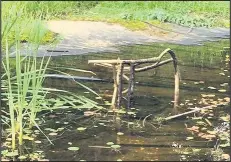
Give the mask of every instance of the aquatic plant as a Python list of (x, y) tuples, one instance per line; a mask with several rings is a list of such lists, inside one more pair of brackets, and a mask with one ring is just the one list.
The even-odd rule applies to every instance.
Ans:
[[(27, 47), (23, 47), (21, 43), (22, 37), (25, 31), (24, 26), (19, 25), (21, 20), (17, 15), (23, 11), (23, 7), (20, 11), (13, 10), (7, 12), (11, 12), (8, 17), (3, 16), (4, 20), (2, 34), (2, 44), (4, 44), (2, 64), (4, 72), (1, 78), (2, 82), (1, 91), (2, 89), (2, 99), (4, 107), (2, 111), (2, 121), (4, 129), (8, 135), (6, 135), (7, 137), (11, 136), (11, 147), (12, 152), (4, 151), (9, 156), (14, 156), (18, 155), (17, 146), (23, 146), (23, 139), (30, 139), (28, 140), (34, 139), (28, 136), (28, 130), (34, 127), (44, 134), (51, 144), (52, 143), (39, 127), (39, 123), (36, 120), (39, 112), (46, 111), (51, 111), (54, 109), (77, 108), (75, 109), (89, 108), (87, 109), (96, 108), (102, 108), (95, 102), (83, 96), (79, 96), (73, 93), (61, 89), (47, 88), (43, 87), (43, 83), (45, 79), (45, 73), (47, 72), (50, 59), (50, 57), (42, 57), (38, 62), (37, 53), (42, 40), (47, 33), (47, 30), (42, 30), (45, 28), (41, 28), (42, 20), (32, 18), (27, 20), (27, 24), (30, 29), (29, 31)], [(80, 85), (89, 90), (94, 91), (80, 83)], [(52, 99), (50, 96), (56, 97)], [(78, 71), (84, 72), (79, 69)], [(15, 57), (11, 57), (13, 54)]]

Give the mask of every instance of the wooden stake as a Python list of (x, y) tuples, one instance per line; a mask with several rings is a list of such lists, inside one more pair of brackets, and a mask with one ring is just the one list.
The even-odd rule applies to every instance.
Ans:
[(116, 103), (118, 92), (117, 76), (117, 74), (116, 67), (117, 66), (113, 65), (113, 72), (114, 86), (113, 84), (114, 89), (113, 94), (112, 101), (111, 105), (112, 109), (116, 109)]
[(116, 108), (120, 108), (121, 104), (122, 94), (122, 90), (123, 86), (122, 88), (122, 82), (123, 70), (124, 64), (121, 63), (121, 65), (120, 63), (117, 69), (117, 79), (118, 91), (117, 100), (117, 104)]
[(130, 67), (130, 77), (129, 81), (128, 94), (128, 107), (126, 108), (130, 109), (129, 108), (133, 107), (133, 99), (134, 85), (135, 73), (134, 69), (135, 71), (135, 67), (134, 64), (131, 64)]

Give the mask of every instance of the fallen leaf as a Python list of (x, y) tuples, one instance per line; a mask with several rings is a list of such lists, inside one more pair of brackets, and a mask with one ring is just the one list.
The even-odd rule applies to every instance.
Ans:
[(68, 150), (74, 151), (78, 151), (79, 149), (79, 147), (69, 147)]
[(228, 86), (228, 83), (222, 83), (224, 84), (220, 84), (220, 86)]
[(194, 137), (187, 137), (186, 140), (190, 140), (195, 138)]
[(83, 131), (87, 129), (83, 127), (79, 127), (80, 128), (76, 128), (78, 129), (76, 130)]
[(117, 135), (124, 135), (124, 133), (122, 132), (118, 132)]
[(217, 136), (210, 134), (205, 134), (201, 136), (201, 138), (210, 139), (215, 138)]
[(94, 115), (94, 112), (90, 111), (85, 111), (84, 114), (84, 116), (90, 116)]
[(217, 88), (213, 87), (209, 86), (208, 89), (215, 89)]
[(230, 97), (225, 97), (224, 99), (225, 101), (230, 102)]
[(115, 143), (111, 142), (108, 142), (105, 144), (109, 145), (113, 145)]
[(192, 131), (199, 132), (198, 128), (199, 130), (199, 127), (197, 126), (192, 126), (191, 128), (187, 128), (187, 129)]
[(222, 154), (222, 158), (227, 160), (230, 159), (230, 155), (228, 154)]
[(220, 89), (217, 91), (222, 92), (226, 92), (226, 90), (224, 89)]
[(219, 118), (222, 119), (222, 120), (227, 122), (230, 121), (230, 115), (225, 116)]
[(206, 94), (208, 95), (204, 94), (201, 94), (203, 98), (204, 97), (215, 97), (215, 94)]
[(51, 136), (56, 136), (58, 134), (54, 132), (47, 134)]
[(215, 135), (217, 134), (217, 131), (206, 131), (210, 134)]

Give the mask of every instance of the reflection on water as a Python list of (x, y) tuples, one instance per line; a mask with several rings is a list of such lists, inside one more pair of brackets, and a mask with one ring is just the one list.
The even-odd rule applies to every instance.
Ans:
[[(169, 115), (173, 106), (172, 103), (174, 92), (174, 71), (172, 63), (152, 70), (136, 74), (135, 95), (135, 104), (134, 108), (137, 112), (136, 118), (122, 118), (120, 131), (124, 134), (119, 136), (113, 124), (113, 118), (110, 114), (79, 120), (75, 120), (79, 114), (74, 110), (66, 114), (72, 114), (73, 118), (60, 116), (52, 120), (45, 122), (48, 124), (43, 127), (66, 127), (62, 136), (54, 138), (55, 146), (49, 145), (41, 147), (45, 151), (46, 157), (51, 160), (89, 160), (106, 161), (113, 160), (115, 161), (119, 159), (124, 160), (170, 161), (179, 160), (183, 157), (192, 160), (205, 159), (207, 150), (214, 146), (214, 141), (207, 141), (196, 137), (192, 140), (186, 141), (186, 137), (193, 136), (190, 132), (185, 129), (185, 124), (190, 124), (190, 120), (185, 119), (181, 119), (170, 122), (162, 126), (155, 126), (148, 122), (152, 118), (161, 115), (165, 117)], [(113, 88), (112, 79), (112, 72), (108, 69), (91, 65), (86, 62), (91, 59), (118, 59), (137, 59), (158, 56), (160, 52), (169, 47), (176, 53), (179, 61), (181, 77), (180, 90), (180, 102), (183, 106), (179, 109), (184, 112), (189, 106), (200, 106), (197, 101), (201, 98), (201, 93), (212, 93), (219, 97), (225, 97), (228, 93), (222, 93), (216, 90), (208, 88), (209, 86), (219, 88), (221, 84), (228, 82), (229, 69), (228, 64), (225, 62), (226, 52), (222, 49), (229, 46), (229, 41), (223, 40), (218, 42), (208, 43), (204, 46), (186, 46), (162, 44), (129, 46), (121, 47), (121, 53), (104, 53), (75, 56), (65, 56), (53, 57), (51, 63), (51, 67), (69, 67), (94, 71), (96, 75), (71, 71), (65, 71), (76, 76), (93, 77), (106, 80), (106, 82), (88, 82), (80, 81), (101, 95), (104, 101), (106, 100), (110, 102)], [(94, 95), (70, 80), (64, 79), (46, 78), (45, 85), (49, 87), (58, 87), (72, 91), (80, 95), (84, 95), (96, 100)], [(189, 156), (186, 149), (197, 148), (201, 150), (199, 155), (197, 154)], [(77, 146), (81, 149), (77, 152), (66, 150), (71, 146)], [(117, 145), (121, 145), (121, 148), (115, 149), (106, 144), (112, 142)], [(82, 132), (75, 131), (77, 128), (82, 126), (87, 127), (86, 131)], [(126, 107), (126, 95), (123, 106)], [(58, 124), (54, 124), (54, 121), (62, 121)], [(70, 122), (66, 125), (60, 125), (65, 122)], [(128, 86), (125, 80), (124, 87)], [(150, 115), (147, 120), (144, 118)]]

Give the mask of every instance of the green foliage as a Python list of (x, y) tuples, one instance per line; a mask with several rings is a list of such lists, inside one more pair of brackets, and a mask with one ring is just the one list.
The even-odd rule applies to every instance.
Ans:
[(228, 27), (229, 25), (229, 17), (229, 4), (226, 2), (182, 2), (162, 2), (158, 1), (134, 2), (128, 2), (119, 1), (117, 2), (101, 2), (98, 6), (81, 15), (87, 17), (99, 17), (102, 19), (106, 19), (110, 20), (112, 19), (121, 20), (146, 21), (157, 20), (161, 22), (168, 22), (175, 23), (180, 25), (198, 27), (204, 26), (208, 27), (213, 26), (218, 26), (216, 25)]

